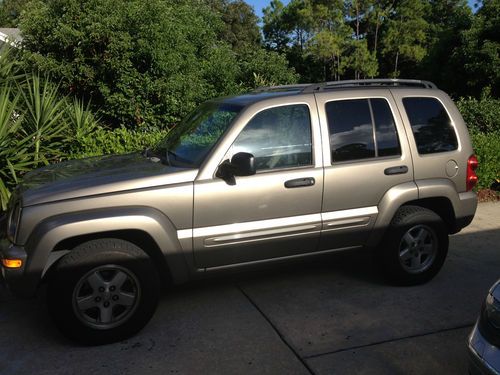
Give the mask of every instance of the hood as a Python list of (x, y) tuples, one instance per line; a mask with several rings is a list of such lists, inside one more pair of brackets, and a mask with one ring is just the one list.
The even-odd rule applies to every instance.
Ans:
[(22, 197), (24, 206), (95, 195), (159, 186), (174, 183), (193, 181), (197, 170), (174, 167), (165, 165), (159, 162), (154, 162), (138, 153), (133, 154), (105, 156), (76, 160), (72, 160), (44, 167), (27, 173), (19, 187), (19, 193)]

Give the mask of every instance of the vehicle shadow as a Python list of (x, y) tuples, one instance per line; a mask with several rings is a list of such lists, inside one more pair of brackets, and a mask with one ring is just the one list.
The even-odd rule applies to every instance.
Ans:
[[(303, 279), (311, 279), (320, 278), (326, 282), (340, 282), (349, 287), (349, 283), (360, 285), (367, 284), (374, 285), (378, 291), (391, 286), (377, 265), (373, 250), (352, 250), (298, 260), (293, 260), (286, 263), (263, 265), (242, 270), (227, 272), (177, 286), (168, 287), (163, 293), (161, 303), (168, 303), (169, 299), (194, 298), (201, 293), (208, 292), (212, 293), (222, 289), (242, 287), (256, 283), (260, 285), (271, 284), (281, 280), (291, 281), (298, 283)], [(4, 342), (11, 335), (24, 335), (25, 340), (37, 341), (41, 339), (47, 343), (52, 343), (58, 346), (77, 346), (60, 334), (51, 319), (45, 302), (46, 289), (43, 285), (35, 298), (26, 300), (14, 298), (8, 291), (4, 284), (0, 282), (0, 325)], [(452, 263), (464, 263), (463, 269), (475, 269), (500, 265), (500, 254), (497, 247), (500, 242), (500, 229), (487, 231), (459, 234), (451, 237), (449, 255), (445, 268)], [(442, 277), (455, 279), (468, 277), (467, 271), (465, 274), (447, 273)]]

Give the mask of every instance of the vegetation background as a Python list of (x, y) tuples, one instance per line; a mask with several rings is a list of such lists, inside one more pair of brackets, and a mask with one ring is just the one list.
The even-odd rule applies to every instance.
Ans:
[(20, 27), (24, 39), (17, 49), (4, 48), (0, 53), (0, 208), (5, 209), (11, 190), (26, 171), (52, 162), (95, 155), (135, 151), (157, 142), (199, 103), (214, 97), (235, 94), (265, 85), (379, 77), (400, 77), (432, 80), (455, 99), (470, 129), (479, 161), (480, 188), (487, 188), (500, 174), (500, 0), (485, 0), (478, 3), (474, 13), (464, 0), (291, 0), (286, 6), (278, 0), (271, 0), (260, 21), (248, 4), (241, 0), (5, 0), (0, 3), (0, 27)]

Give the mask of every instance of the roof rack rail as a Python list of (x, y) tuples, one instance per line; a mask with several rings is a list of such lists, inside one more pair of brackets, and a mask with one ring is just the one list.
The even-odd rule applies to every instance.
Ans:
[(368, 87), (394, 86), (397, 87), (416, 87), (432, 89), (437, 89), (437, 86), (433, 83), (429, 81), (410, 79), (364, 79), (362, 80), (349, 80), (333, 81), (321, 83), (307, 84), (283, 85), (263, 87), (256, 88), (253, 92), (257, 93), (273, 91), (298, 91), (302, 93), (308, 93), (322, 91), (330, 89), (341, 88)]
[(287, 85), (267, 86), (259, 87), (251, 92), (258, 93), (272, 91), (301, 91), (301, 92), (310, 86), (312, 84), (295, 84), (291, 85)]
[(429, 81), (410, 79), (364, 79), (362, 80), (354, 80), (334, 81), (326, 82), (322, 88), (324, 89), (333, 88), (349, 87), (370, 86), (400, 86), (417, 87), (433, 89), (437, 89), (437, 86), (433, 83)]

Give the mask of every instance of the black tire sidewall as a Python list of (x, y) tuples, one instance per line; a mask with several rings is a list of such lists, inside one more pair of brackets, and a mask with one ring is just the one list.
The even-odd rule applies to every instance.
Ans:
[[(395, 283), (399, 285), (416, 285), (424, 283), (430, 280), (439, 272), (443, 265), (447, 255), (449, 242), (447, 229), (442, 219), (434, 212), (424, 208), (416, 206), (405, 206), (396, 214), (386, 234), (381, 247), (381, 254), (382, 265), (390, 279)], [(411, 273), (404, 269), (400, 262), (399, 255), (400, 246), (402, 238), (406, 232), (416, 225), (424, 225), (428, 227), (433, 231), (438, 243), (436, 256), (430, 267), (419, 273)]]
[[(133, 335), (143, 328), (153, 315), (159, 299), (159, 277), (149, 257), (135, 245), (121, 241), (110, 240), (97, 242), (97, 240), (82, 245), (76, 248), (64, 258), (58, 265), (55, 273), (49, 282), (47, 297), (49, 310), (57, 326), (66, 336), (83, 344), (96, 345), (120, 341)], [(82, 277), (95, 268), (104, 265), (114, 265), (122, 267), (135, 276), (139, 284), (141, 291), (137, 307), (130, 317), (121, 325), (110, 329), (104, 330), (92, 328), (82, 323), (75, 314), (73, 307), (73, 295), (74, 289)]]

